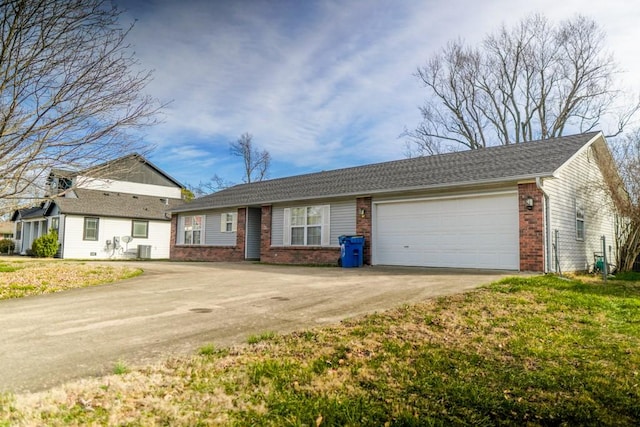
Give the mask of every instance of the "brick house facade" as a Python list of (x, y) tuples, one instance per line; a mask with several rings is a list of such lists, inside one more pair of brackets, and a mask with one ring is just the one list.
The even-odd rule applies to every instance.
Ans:
[[(538, 272), (548, 272), (565, 262), (564, 271), (588, 269), (598, 237), (606, 233), (611, 242), (613, 216), (608, 212), (594, 213), (590, 207), (607, 203), (606, 196), (586, 188), (586, 180), (602, 179), (597, 156), (610, 155), (602, 133), (595, 132), (548, 140), (377, 164), (240, 185), (203, 197), (172, 211), (171, 260), (236, 261), (256, 258), (265, 263), (337, 265), (340, 256), (339, 235), (364, 235), (363, 264), (502, 269)], [(196, 245), (180, 244), (180, 216), (196, 214), (205, 218), (203, 228), (206, 238)], [(237, 230), (235, 234), (224, 231), (224, 220), (235, 214)], [(577, 221), (583, 221), (586, 236), (576, 236)], [(551, 252), (551, 234), (561, 237)]]
[[(543, 195), (534, 183), (518, 184), (519, 213), (520, 271), (544, 271), (544, 263)], [(262, 208), (260, 261), (265, 263), (307, 265), (336, 265), (340, 254), (340, 247), (307, 247), (303, 246), (275, 247), (271, 246), (271, 217), (272, 205), (266, 205)], [(241, 261), (245, 259), (245, 235), (243, 227), (239, 227), (235, 246), (193, 246), (176, 244), (177, 215), (172, 220), (172, 230), (171, 259), (183, 261)], [(372, 211), (372, 197), (363, 197), (356, 200), (356, 234), (364, 236), (363, 260), (365, 265), (371, 265)], [(238, 213), (238, 224), (244, 224), (246, 208), (239, 208)], [(526, 206), (526, 200), (529, 196), (533, 198), (534, 204), (530, 211)]]

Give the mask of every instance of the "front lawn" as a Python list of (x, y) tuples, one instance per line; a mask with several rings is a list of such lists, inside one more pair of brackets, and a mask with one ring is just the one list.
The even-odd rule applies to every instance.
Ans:
[(56, 292), (74, 288), (92, 286), (108, 283), (136, 276), (143, 272), (139, 269), (114, 265), (56, 260), (45, 260), (17, 259), (13, 257), (0, 258), (0, 299), (18, 298)]
[(434, 425), (639, 425), (640, 417), (640, 281), (585, 282), (548, 277), (510, 278), (473, 292), (445, 297), (343, 322), (335, 327), (312, 329), (282, 336), (267, 332), (249, 338), (250, 344), (225, 350), (204, 344), (199, 354), (187, 359), (173, 359), (146, 369), (75, 383), (38, 395), (0, 397), (0, 424), (51, 425), (261, 425), (270, 426), (293, 425), (411, 426)]

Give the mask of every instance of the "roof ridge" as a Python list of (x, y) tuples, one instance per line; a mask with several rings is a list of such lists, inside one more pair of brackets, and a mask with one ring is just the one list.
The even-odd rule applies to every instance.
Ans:
[(201, 197), (180, 206), (174, 212), (227, 207), (280, 203), (298, 200), (344, 197), (360, 194), (389, 194), (401, 191), (411, 191), (453, 187), (461, 185), (490, 184), (550, 176), (598, 135), (603, 133), (595, 131), (587, 133), (564, 136), (501, 146), (494, 146), (481, 149), (410, 158), (297, 175), (238, 185)]
[(593, 134), (594, 136), (601, 131), (592, 131), (586, 133), (563, 136), (559, 136), (551, 138), (527, 141), (484, 147), (477, 149), (471, 149), (459, 151), (435, 154), (426, 156), (418, 156), (409, 158), (383, 161), (369, 164), (349, 166), (342, 168), (311, 172), (247, 183), (238, 184), (210, 194), (203, 197), (219, 193), (223, 191), (240, 188), (240, 187), (257, 185), (262, 183), (265, 184), (295, 178), (310, 177), (316, 175), (345, 172), (350, 170), (377, 167), (385, 165), (404, 163), (418, 162), (425, 159), (442, 159), (447, 157), (460, 156), (469, 156), (478, 155), (487, 151), (512, 150), (522, 147), (547, 143), (553, 143), (557, 140), (562, 139), (566, 139), (579, 136), (582, 137)]

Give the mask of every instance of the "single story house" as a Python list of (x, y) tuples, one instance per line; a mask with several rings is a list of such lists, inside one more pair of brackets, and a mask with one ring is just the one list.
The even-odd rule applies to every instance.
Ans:
[(613, 162), (603, 134), (598, 131), (582, 134), (476, 150), (407, 159), (238, 185), (172, 208), (171, 259), (218, 261), (260, 260), (265, 263), (336, 264), (340, 256), (339, 235), (361, 235), (365, 237), (364, 260), (366, 264), (381, 265), (493, 269), (545, 272), (586, 270), (594, 264), (594, 254), (604, 251), (610, 259), (615, 259), (614, 229), (616, 217), (604, 183), (607, 176), (618, 176), (615, 170), (610, 174)]
[(169, 259), (170, 217), (166, 210), (182, 203), (182, 185), (137, 153), (116, 159), (86, 170), (75, 172), (52, 169), (48, 181), (48, 193), (45, 201), (36, 206), (15, 211), (11, 219), (16, 223), (15, 236), (17, 253), (28, 254), (35, 239), (51, 230), (57, 230), (60, 246), (57, 256), (62, 258), (93, 259), (151, 258), (158, 259)]

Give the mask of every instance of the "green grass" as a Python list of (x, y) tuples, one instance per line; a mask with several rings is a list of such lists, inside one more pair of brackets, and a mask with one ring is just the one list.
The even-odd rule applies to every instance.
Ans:
[(0, 300), (4, 299), (19, 298), (56, 292), (83, 287), (100, 285), (134, 277), (144, 273), (141, 269), (125, 266), (120, 266), (104, 264), (89, 264), (82, 262), (55, 260), (22, 260), (16, 261), (12, 260), (0, 263)]
[(273, 339), (277, 336), (276, 335), (275, 333), (271, 331), (267, 331), (259, 334), (254, 335), (250, 335), (247, 339), (247, 343), (250, 344), (255, 344), (259, 343), (263, 341), (268, 341)]
[(216, 349), (214, 345), (212, 344), (206, 344), (200, 348), (198, 353), (203, 356), (210, 356), (215, 354), (216, 353)]
[(623, 273), (617, 273), (615, 276), (615, 280), (634, 281), (640, 281), (640, 272), (625, 272)]
[(0, 263), (0, 273), (8, 273), (17, 271), (23, 268), (22, 266), (14, 265), (16, 264), (11, 265), (2, 263)]
[(640, 424), (640, 281), (620, 280), (596, 281), (564, 280), (549, 276), (510, 278), (469, 293), (443, 297), (347, 321), (333, 327), (313, 329), (282, 335), (268, 333), (252, 336), (251, 345), (219, 351), (209, 344), (200, 349), (199, 354), (187, 359), (174, 358), (161, 365), (80, 386), (70, 386), (64, 394), (54, 393), (36, 400), (0, 398), (0, 423), (48, 424), (167, 425), (233, 425), (242, 426), (321, 425), (384, 426), (467, 425), (490, 426), (553, 425), (634, 426)]
[(116, 375), (122, 375), (130, 372), (130, 368), (128, 367), (124, 361), (117, 361), (114, 365), (112, 372)]

